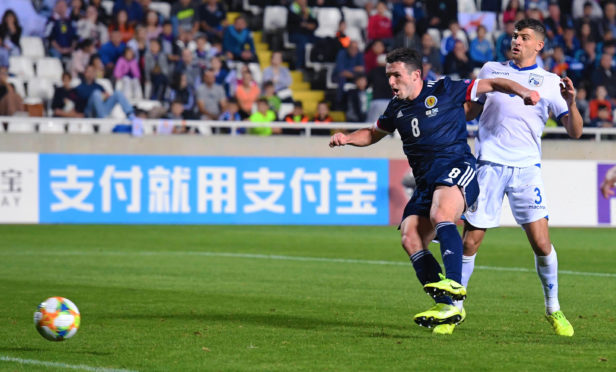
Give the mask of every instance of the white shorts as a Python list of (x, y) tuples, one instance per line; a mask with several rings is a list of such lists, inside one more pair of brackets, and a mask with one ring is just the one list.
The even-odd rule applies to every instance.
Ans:
[(471, 225), (478, 228), (491, 228), (499, 226), (503, 197), (507, 195), (513, 216), (519, 225), (527, 224), (548, 216), (548, 210), (544, 195), (544, 187), (539, 166), (533, 166), (520, 168), (502, 165), (489, 162), (479, 161), (477, 171), (477, 176), (480, 188), (479, 196), (475, 205), (471, 206), (464, 216)]

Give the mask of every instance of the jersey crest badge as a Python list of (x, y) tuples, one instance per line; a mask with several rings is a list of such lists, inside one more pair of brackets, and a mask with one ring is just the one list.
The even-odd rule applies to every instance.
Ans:
[(424, 102), (426, 108), (430, 109), (436, 106), (437, 102), (438, 102), (437, 98), (433, 95), (431, 95), (427, 97)]
[(542, 85), (543, 81), (543, 76), (531, 73), (529, 76), (529, 80), (528, 81), (529, 85), (536, 87), (540, 87)]

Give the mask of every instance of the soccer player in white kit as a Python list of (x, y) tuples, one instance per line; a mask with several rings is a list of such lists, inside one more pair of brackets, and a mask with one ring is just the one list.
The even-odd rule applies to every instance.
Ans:
[[(541, 99), (536, 106), (526, 106), (519, 98), (496, 92), (487, 93), (479, 123), (479, 129), (476, 141), (477, 169), (480, 191), (476, 206), (470, 208), (465, 215), (462, 285), (466, 287), (474, 268), (475, 256), (488, 228), (498, 227), (499, 223), (503, 198), (506, 193), (516, 222), (524, 228), (530, 244), (535, 254), (535, 265), (543, 288), (547, 318), (557, 335), (573, 336), (573, 328), (560, 309), (558, 298), (557, 256), (549, 237), (548, 224), (548, 214), (541, 175), (541, 136), (550, 111), (562, 124), (571, 138), (579, 138), (582, 133), (583, 121), (575, 102), (575, 90), (570, 78), (562, 78), (537, 66), (536, 59), (544, 45), (546, 30), (541, 22), (531, 19), (525, 19), (516, 23), (511, 45), (512, 60), (507, 62), (488, 62), (482, 67), (478, 78), (502, 77), (513, 80), (540, 93)], [(467, 118), (481, 111), (481, 104), (469, 103)], [(463, 307), (460, 301), (458, 307)]]

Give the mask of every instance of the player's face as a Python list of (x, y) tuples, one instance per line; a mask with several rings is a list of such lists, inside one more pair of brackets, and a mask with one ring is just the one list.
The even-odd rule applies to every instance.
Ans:
[(511, 45), (512, 57), (515, 62), (519, 65), (525, 62), (530, 62), (534, 63), (538, 54), (544, 46), (544, 41), (540, 38), (538, 38), (536, 33), (532, 29), (526, 28), (521, 30), (515, 30), (513, 34)]
[(416, 97), (417, 93), (416, 93), (418, 85), (421, 81), (421, 70), (415, 70), (410, 72), (405, 63), (401, 62), (386, 63), (386, 74), (390, 86), (395, 97), (399, 99), (413, 99)]

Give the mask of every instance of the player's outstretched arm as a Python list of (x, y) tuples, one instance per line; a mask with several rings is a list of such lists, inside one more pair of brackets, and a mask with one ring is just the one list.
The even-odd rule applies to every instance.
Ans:
[(534, 105), (538, 103), (540, 99), (540, 96), (538, 92), (526, 88), (512, 80), (501, 78), (493, 78), (489, 79), (482, 79), (477, 81), (477, 89), (476, 94), (479, 95), (490, 92), (496, 91), (508, 94), (514, 94), (521, 97), (526, 105)]
[(348, 145), (356, 146), (361, 147), (370, 145), (377, 142), (387, 135), (387, 133), (377, 130), (374, 126), (369, 128), (363, 128), (355, 131), (347, 135), (343, 133), (335, 133), (330, 139), (329, 146), (332, 147)]
[(561, 81), (560, 86), (560, 91), (567, 104), (569, 113), (560, 119), (568, 134), (572, 138), (580, 138), (583, 131), (583, 120), (577, 107), (575, 99), (576, 95), (575, 89), (572, 82), (568, 77), (564, 77)]

